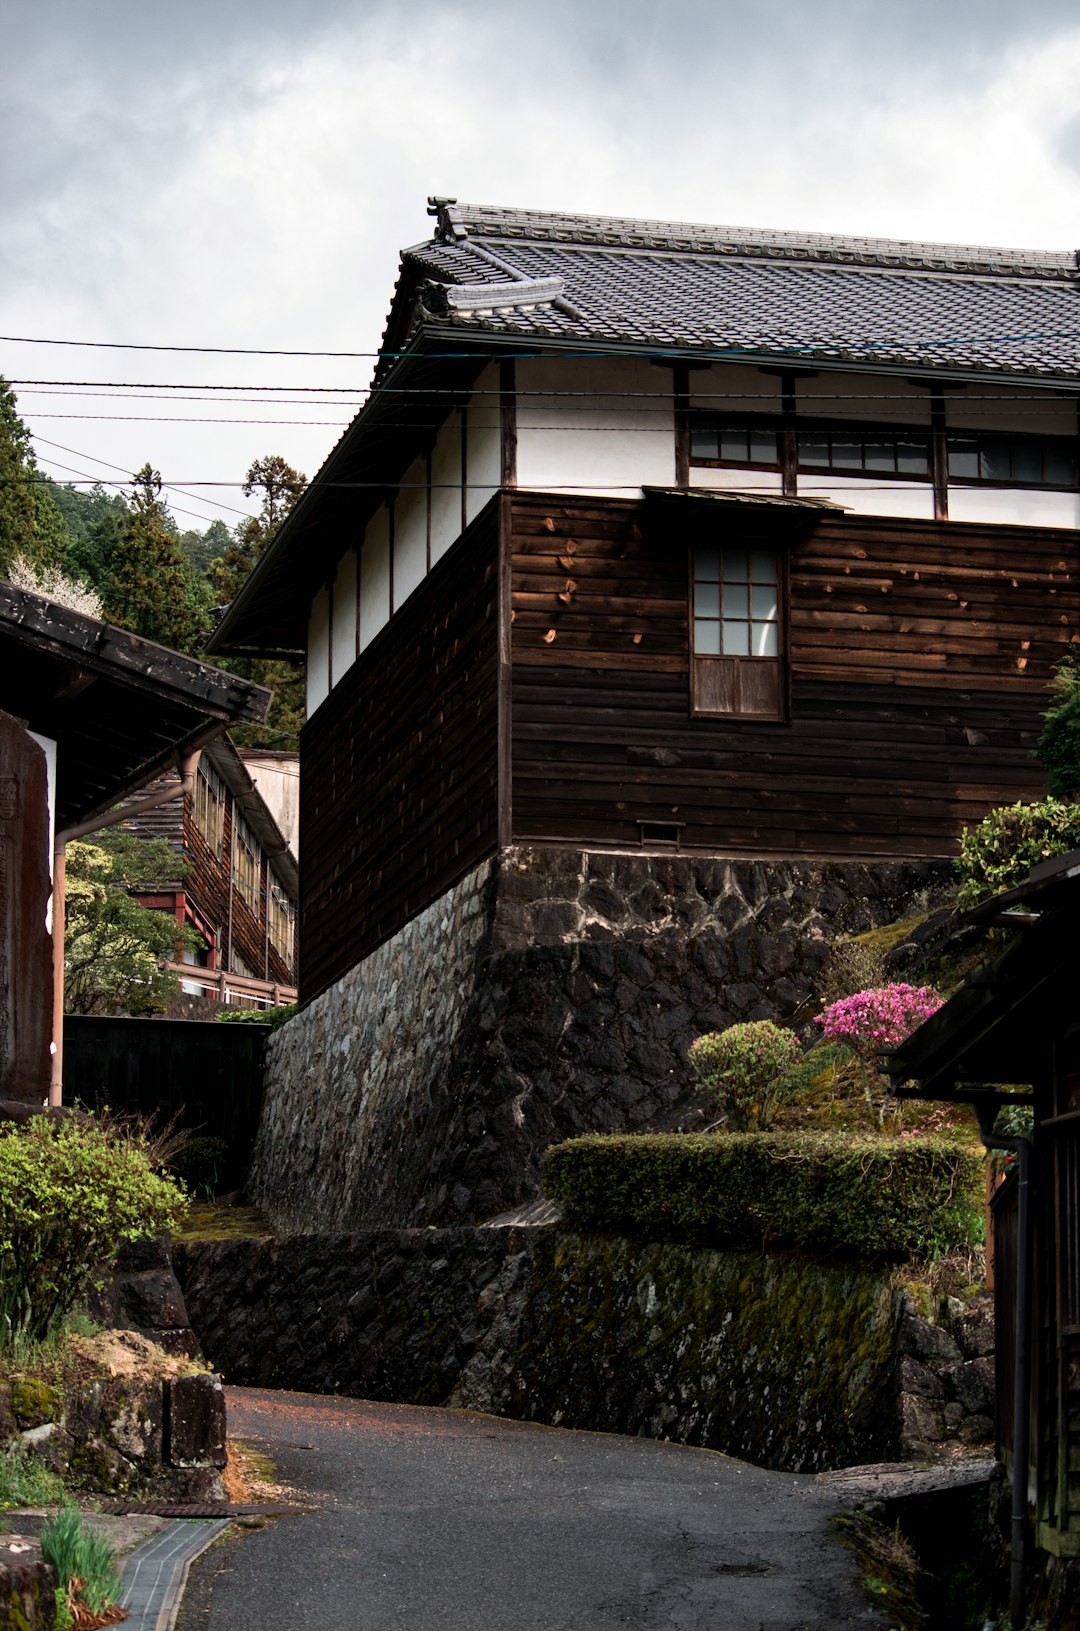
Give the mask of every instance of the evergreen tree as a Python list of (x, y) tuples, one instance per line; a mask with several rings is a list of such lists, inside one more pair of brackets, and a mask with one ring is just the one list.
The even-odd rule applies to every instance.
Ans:
[(233, 536), (222, 520), (213, 520), (203, 534), (194, 529), (186, 530), (179, 535), (178, 542), (193, 567), (200, 573), (207, 573), (213, 562), (222, 556), (233, 546)]
[[(208, 574), (212, 594), (219, 603), (231, 602), (306, 487), (306, 478), (276, 454), (255, 461), (248, 471), (243, 490), (247, 496), (260, 495), (260, 512), (237, 527), (231, 547), (212, 564)], [(274, 702), (265, 724), (241, 726), (232, 731), (233, 739), (241, 746), (295, 751), (305, 712), (303, 667), (276, 659), (232, 659), (222, 665), (241, 676), (274, 690)]]
[(132, 497), (126, 508), (106, 597), (106, 611), (111, 620), (143, 636), (180, 651), (191, 653), (199, 651), (208, 622), (208, 592), (180, 548), (161, 497), (161, 475), (147, 463), (134, 477)]
[(15, 394), (5, 380), (0, 376), (0, 576), (6, 576), (13, 560), (19, 555), (35, 565), (56, 566), (60, 564), (67, 538), (63, 520), (48, 490), (49, 484), (37, 466), (28, 429), (18, 414)]
[(107, 492), (99, 483), (87, 490), (50, 483), (49, 492), (63, 519), (67, 534), (62, 565), (67, 574), (93, 586), (104, 599), (108, 597), (128, 507), (120, 494)]

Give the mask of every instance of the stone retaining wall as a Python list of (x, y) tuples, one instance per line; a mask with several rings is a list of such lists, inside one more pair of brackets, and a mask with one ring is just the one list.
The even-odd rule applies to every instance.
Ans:
[(445, 1225), (480, 1221), (534, 1198), (542, 1149), (578, 1132), (668, 1130), (699, 1125), (703, 1111), (690, 1086), (685, 1050), (698, 1034), (739, 1020), (792, 1017), (811, 999), (832, 941), (931, 908), (950, 888), (949, 862), (867, 864), (746, 861), (515, 847), (475, 870), (279, 1031), (269, 1044), (266, 1095), (249, 1188), (280, 1231)]
[(990, 1431), (992, 1325), (980, 1309), (957, 1304), (952, 1332), (921, 1315), (912, 1294), (887, 1275), (750, 1252), (724, 1252), (581, 1237), (550, 1228), (389, 1230), (178, 1246), (175, 1257), (192, 1323), (206, 1352), (231, 1383), (326, 1392), (401, 1402), (448, 1404), (579, 1428), (638, 1433), (711, 1447), (767, 1466), (803, 1471), (938, 1453), (945, 1441), (977, 1442)]

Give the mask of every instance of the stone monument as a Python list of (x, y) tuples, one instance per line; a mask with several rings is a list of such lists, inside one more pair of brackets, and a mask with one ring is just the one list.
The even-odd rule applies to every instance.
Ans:
[(49, 857), (50, 833), (46, 755), (18, 720), (0, 710), (0, 1115), (11, 1102), (27, 1107), (42, 1105), (48, 1099), (53, 996), (51, 939), (45, 923), (50, 890)]

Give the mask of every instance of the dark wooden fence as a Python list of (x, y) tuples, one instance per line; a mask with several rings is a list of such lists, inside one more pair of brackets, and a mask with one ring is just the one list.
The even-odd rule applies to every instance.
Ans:
[(229, 1150), (218, 1181), (224, 1191), (241, 1186), (246, 1176), (263, 1101), (263, 1057), (270, 1026), (180, 1020), (68, 1015), (64, 1027), (64, 1096), (67, 1103), (156, 1116), (162, 1122), (176, 1114), (181, 1125), (195, 1134), (224, 1139)]

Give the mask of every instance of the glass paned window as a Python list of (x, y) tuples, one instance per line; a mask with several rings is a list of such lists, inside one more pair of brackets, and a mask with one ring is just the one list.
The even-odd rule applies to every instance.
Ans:
[(779, 581), (777, 553), (765, 550), (726, 549), (722, 552), (708, 548), (697, 548), (694, 553), (694, 655), (762, 656), (778, 656)]
[(218, 856), (222, 855), (224, 828), (224, 812), (226, 797), (224, 783), (211, 765), (201, 762), (196, 775), (194, 793), (194, 817), (196, 826), (212, 853)]
[(1077, 487), (1077, 443), (1073, 438), (968, 433), (948, 436), (948, 472), (951, 480), (1033, 486)]
[(800, 468), (834, 470), (849, 473), (914, 476), (928, 478), (930, 466), (930, 434), (882, 427), (823, 426), (798, 430), (798, 460)]
[(234, 811), (234, 882), (240, 895), (255, 915), (258, 915), (258, 908), (261, 856), (259, 844), (239, 812)]
[(270, 898), (269, 934), (271, 943), (281, 956), (290, 964), (293, 960), (295, 933), (294, 927), (295, 919), (294, 911), (283, 891), (276, 884), (271, 887)]
[(776, 423), (757, 423), (752, 420), (727, 420), (719, 416), (697, 416), (691, 425), (690, 440), (691, 461), (718, 462), (740, 465), (762, 465), (779, 467), (779, 433)]

